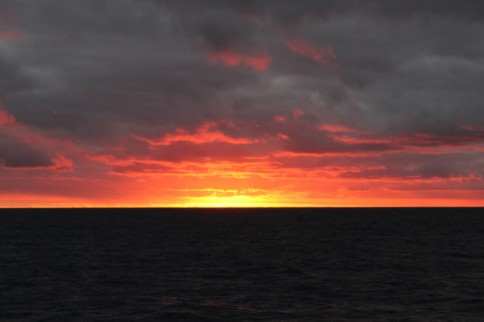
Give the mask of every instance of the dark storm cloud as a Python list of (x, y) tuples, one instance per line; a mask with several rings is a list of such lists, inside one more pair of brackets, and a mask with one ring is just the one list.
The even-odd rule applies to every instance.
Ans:
[[(373, 164), (367, 164), (373, 166), (378, 165), (379, 169), (363, 169), (359, 171), (351, 171), (343, 172), (340, 176), (344, 178), (356, 178), (377, 179), (382, 178), (417, 179), (425, 179), (442, 178), (446, 179), (455, 177), (474, 178), (474, 180), (481, 181), (484, 175), (484, 166), (481, 153), (450, 154), (428, 155), (404, 153), (392, 154), (384, 155), (375, 162), (377, 160), (372, 160)], [(359, 164), (364, 166), (364, 163)]]
[[(158, 137), (179, 127), (195, 128), (207, 120), (231, 119), (260, 124), (257, 128), (241, 125), (240, 135), (260, 137), (275, 134), (271, 123), (274, 115), (288, 115), (296, 107), (313, 114), (319, 122), (345, 124), (384, 135), (397, 133), (410, 134), (419, 132), (452, 135), (461, 125), (482, 126), (484, 122), (482, 107), (484, 24), (477, 18), (482, 17), (482, 5), (477, 1), (312, 1), (194, 1), (111, 0), (101, 1), (0, 1), (15, 18), (15, 26), (25, 34), (25, 42), (0, 40), (0, 98), (11, 113), (22, 123), (39, 128), (51, 135), (69, 136), (87, 146), (103, 147), (132, 134)], [(354, 150), (381, 150), (389, 148), (381, 145), (336, 145), (314, 132), (292, 133), (289, 149), (297, 151)], [(267, 71), (258, 72), (242, 64), (233, 66), (210, 62), (210, 53), (225, 50), (241, 55), (268, 54), (273, 60)], [(306, 56), (291, 51), (285, 42), (296, 37), (317, 48), (331, 45), (341, 65), (339, 70), (324, 66)], [(13, 21), (0, 27), (12, 28)]]
[(47, 152), (34, 145), (21, 142), (1, 132), (0, 133), (0, 167), (15, 168), (37, 168), (48, 167), (54, 165)]
[(2, 44), (0, 39), (0, 96), (3, 96), (20, 91), (34, 88), (35, 83), (28, 73), (28, 71), (22, 70), (22, 66), (16, 60), (14, 56), (13, 50), (9, 49), (7, 44)]
[(465, 19), (468, 18), (476, 18), (481, 19), (484, 15), (484, 8), (481, 1), (477, 0), (469, 0), (461, 1), (458, 3), (452, 0), (427, 0), (417, 1), (395, 0), (384, 1), (382, 0), (369, 0), (368, 3), (371, 10), (383, 16), (396, 16), (403, 17), (417, 15), (440, 15), (456, 17)]

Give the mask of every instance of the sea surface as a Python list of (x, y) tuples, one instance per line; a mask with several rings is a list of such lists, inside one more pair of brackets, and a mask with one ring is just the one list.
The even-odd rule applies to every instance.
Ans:
[(0, 321), (252, 321), (484, 321), (484, 209), (453, 209), (76, 209), (0, 210)]

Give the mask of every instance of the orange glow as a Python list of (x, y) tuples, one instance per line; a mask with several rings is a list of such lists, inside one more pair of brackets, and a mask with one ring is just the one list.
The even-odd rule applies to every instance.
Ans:
[[(107, 178), (94, 181), (65, 176), (39, 175), (35, 178), (15, 179), (18, 184), (22, 184), (22, 180), (40, 190), (43, 194), (0, 194), (0, 206), (5, 207), (38, 206), (61, 207), (109, 206), (124, 207), (142, 206), (197, 207), (269, 207), (292, 206), (329, 206), (333, 207), (356, 206), (474, 206), (483, 205), (482, 190), (465, 190), (466, 186), (479, 183), (479, 178), (465, 178), (435, 179), (410, 178), (403, 180), (399, 178), (341, 178), (340, 174), (349, 169), (346, 167), (309, 170), (294, 168), (282, 168), (268, 160), (261, 160), (247, 163), (231, 162), (200, 163), (194, 162), (171, 163), (165, 162), (160, 163), (161, 171), (156, 170), (155, 164), (151, 163), (150, 170), (145, 172), (141, 168), (133, 168), (132, 172), (114, 172)], [(53, 184), (60, 191), (70, 191), (76, 197), (58, 197), (52, 189)], [(8, 180), (9, 174), (4, 171), (2, 176), (3, 180)]]
[(272, 57), (268, 55), (247, 55), (239, 54), (229, 50), (223, 50), (225, 51), (212, 52), (209, 56), (209, 60), (211, 63), (222, 62), (225, 66), (230, 67), (236, 67), (241, 65), (245, 65), (251, 68), (256, 71), (263, 71), (267, 70), (270, 66), (272, 62)]
[(299, 108), (295, 108), (292, 112), (293, 117), (294, 119), (298, 119), (304, 115), (305, 114), (303, 110)]
[(348, 126), (337, 124), (326, 124), (316, 127), (320, 130), (335, 133), (352, 133), (359, 132), (359, 131)]
[(181, 204), (176, 204), (173, 206), (186, 207), (220, 207), (224, 208), (231, 207), (267, 207), (281, 205), (277, 203), (273, 204), (270, 200), (267, 200), (262, 197), (255, 197), (243, 195), (237, 195), (233, 196), (213, 196), (197, 197), (193, 197)]
[(2, 39), (5, 41), (21, 41), (21, 42), (26, 40), (26, 38), (23, 32), (17, 29), (9, 29), (7, 30), (0, 30), (0, 39)]
[(282, 115), (276, 115), (275, 117), (274, 115), (274, 120), (278, 122), (285, 122), (287, 121), (287, 117)]
[(302, 56), (307, 57), (323, 65), (334, 67), (339, 67), (340, 65), (338, 61), (335, 53), (333, 47), (329, 45), (321, 47), (317, 47), (303, 40), (302, 39), (291, 39), (287, 39), (285, 42), (286, 46), (294, 53)]
[(216, 142), (223, 142), (233, 144), (249, 144), (255, 141), (245, 138), (232, 138), (222, 133), (216, 129), (219, 124), (215, 122), (207, 122), (203, 124), (193, 132), (188, 131), (178, 127), (174, 133), (168, 133), (159, 140), (155, 140), (138, 136), (135, 138), (149, 143), (152, 145), (170, 145), (176, 142), (190, 142), (198, 144)]
[(478, 32), (484, 25), (460, 11), (450, 16), (446, 10), (426, 11), (425, 18), (413, 18), (413, 8), (401, 16), (388, 11), (384, 1), (202, 1), (118, 1), (87, 3), (0, 0), (0, 207), (269, 207), (484, 206), (484, 114), (479, 108), (484, 92), (479, 90), (483, 73)]
[[(301, 108), (294, 108), (288, 116), (277, 116), (270, 122), (277, 128), (261, 137), (243, 136), (237, 124), (226, 121), (212, 121), (203, 123), (192, 129), (179, 128), (158, 138), (137, 136), (121, 140), (118, 146), (99, 151), (82, 149), (70, 141), (42, 135), (20, 123), (4, 109), (0, 110), (0, 148), (2, 143), (2, 136), (49, 151), (52, 164), (39, 167), (32, 166), (11, 168), (3, 166), (0, 153), (0, 207), (248, 207), (271, 207), (420, 206), (484, 206), (482, 178), (479, 173), (470, 171), (440, 175), (420, 169), (419, 157), (435, 156), (439, 160), (445, 160), (452, 151), (466, 154), (472, 151), (483, 151), (478, 130), (463, 129), (463, 134), (452, 138), (433, 136), (424, 134), (392, 137), (377, 137), (363, 131), (339, 124), (304, 123), (307, 115)], [(309, 131), (318, 137), (331, 138), (330, 144), (346, 145), (368, 143), (384, 143), (396, 145), (398, 149), (380, 151), (344, 149), (326, 152), (297, 152), (290, 149), (294, 133)], [(386, 158), (393, 160), (390, 168), (383, 162)], [(130, 151), (133, 145), (144, 153)], [(225, 132), (239, 134), (235, 138)], [(299, 126), (295, 132), (290, 126)]]
[(15, 117), (3, 109), (0, 101), (0, 126), (5, 125), (10, 125), (15, 123), (16, 121)]

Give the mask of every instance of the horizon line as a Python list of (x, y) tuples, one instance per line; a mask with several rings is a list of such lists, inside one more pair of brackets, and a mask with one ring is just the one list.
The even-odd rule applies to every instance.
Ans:
[(42, 207), (4, 207), (0, 206), (0, 210), (12, 210), (16, 209), (23, 210), (30, 209), (34, 210), (39, 209), (39, 210), (46, 209), (71, 209), (75, 210), (79, 209), (162, 209), (179, 210), (188, 209), (186, 210), (195, 209), (238, 209), (283, 209), (457, 209), (462, 208), (477, 209), (484, 208), (484, 206), (468, 206), (465, 205), (461, 206), (253, 206), (255, 207), (249, 206), (246, 207), (242, 206), (223, 206), (219, 207), (215, 206), (190, 206), (186, 207), (180, 206), (106, 206), (84, 207), (80, 206), (66, 207), (55, 207), (57, 206), (50, 207), (46, 206)]

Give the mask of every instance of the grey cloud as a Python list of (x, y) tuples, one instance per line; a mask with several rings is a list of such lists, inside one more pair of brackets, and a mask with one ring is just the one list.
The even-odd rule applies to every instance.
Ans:
[[(312, 113), (318, 120), (327, 123), (347, 124), (380, 134), (421, 132), (452, 135), (461, 124), (483, 126), (484, 115), (481, 111), (483, 63), (482, 57), (484, 24), (475, 18), (482, 13), (477, 1), (468, 1), (464, 3), (428, 1), (411, 2), (395, 1), (163, 1), (140, 0), (104, 1), (42, 1), (21, 0), (4, 2), (18, 18), (17, 23), (27, 36), (26, 43), (10, 44), (0, 41), (0, 98), (19, 121), (53, 135), (70, 136), (77, 141), (101, 147), (110, 145), (119, 138), (135, 134), (159, 136), (178, 127), (195, 128), (207, 120), (225, 119), (258, 123), (260, 128), (242, 128), (240, 133), (257, 137), (274, 131), (271, 124), (274, 115), (287, 114), (296, 106)], [(267, 72), (259, 73), (243, 66), (228, 68), (222, 64), (209, 64), (207, 57), (211, 50), (232, 49), (237, 52), (252, 53), (267, 51), (272, 57), (272, 64)], [(284, 43), (285, 36), (300, 37), (316, 47), (332, 44), (343, 67), (331, 69), (289, 50)], [(313, 133), (294, 133), (293, 150), (325, 150), (329, 142)], [(244, 14), (271, 16), (262, 23), (246, 21)], [(364, 150), (383, 149), (388, 147), (355, 145), (344, 149)]]
[(428, 155), (404, 153), (398, 153), (396, 154), (386, 154), (380, 157), (377, 163), (380, 168), (365, 168), (365, 163), (359, 163), (363, 168), (359, 171), (348, 171), (341, 173), (340, 177), (347, 178), (379, 178), (424, 179), (441, 178), (446, 179), (454, 177), (474, 177), (481, 181), (484, 174), (484, 165), (482, 162), (482, 154), (478, 153), (463, 153)]
[(34, 88), (35, 84), (35, 80), (29, 77), (28, 73), (24, 70), (22, 68), (21, 64), (15, 59), (15, 55), (12, 49), (8, 44), (4, 43), (3, 44), (0, 39), (0, 97), (4, 96), (9, 94), (27, 90)]
[(457, 3), (452, 0), (426, 0), (416, 1), (394, 0), (382, 1), (384, 0), (370, 0), (368, 3), (371, 10), (383, 16), (398, 16), (431, 15), (436, 15), (451, 16), (464, 19), (470, 19), (468, 18), (479, 19), (484, 16), (484, 8), (481, 1), (477, 0), (471, 0), (461, 1)]
[(39, 168), (52, 166), (54, 164), (47, 152), (31, 144), (23, 143), (7, 135), (0, 132), (0, 167), (15, 168)]

